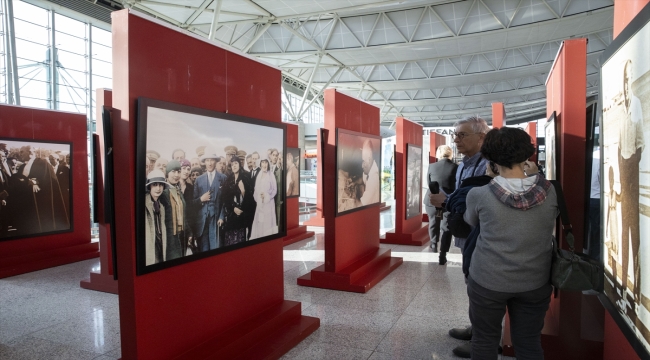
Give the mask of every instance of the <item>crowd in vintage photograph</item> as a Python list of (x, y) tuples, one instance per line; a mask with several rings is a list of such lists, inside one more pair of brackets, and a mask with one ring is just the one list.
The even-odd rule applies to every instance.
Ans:
[(71, 187), (70, 164), (70, 144), (63, 144), (28, 141), (14, 141), (6, 139), (0, 139), (0, 239), (20, 237), (70, 230), (70, 191)]
[[(224, 120), (197, 117), (196, 121), (174, 122), (175, 118), (183, 114), (155, 108), (165, 112), (166, 117), (149, 117), (147, 127), (146, 170), (146, 193), (144, 201), (145, 221), (145, 264), (150, 265), (238, 244), (279, 233), (283, 223), (283, 180), (282, 129), (273, 129), (277, 136), (263, 136), (263, 131), (253, 132), (255, 125)], [(248, 132), (251, 136), (243, 137), (237, 135)], [(171, 130), (176, 136), (169, 136)]]

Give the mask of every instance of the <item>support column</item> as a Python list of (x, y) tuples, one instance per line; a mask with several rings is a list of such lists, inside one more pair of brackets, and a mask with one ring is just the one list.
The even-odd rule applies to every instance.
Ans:
[(495, 128), (500, 128), (506, 125), (506, 115), (505, 111), (504, 104), (500, 102), (495, 102), (497, 103), (492, 103), (492, 127)]

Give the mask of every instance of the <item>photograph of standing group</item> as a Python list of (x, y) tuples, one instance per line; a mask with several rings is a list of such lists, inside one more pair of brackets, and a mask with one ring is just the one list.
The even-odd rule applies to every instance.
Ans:
[(30, 237), (60, 232), (71, 231), (71, 168), (70, 163), (71, 143), (55, 143), (32, 140), (24, 140), (0, 138), (0, 240), (11, 239), (22, 237)]
[(147, 99), (139, 99), (139, 136), (138, 151), (140, 188), (138, 254), (140, 274), (167, 266), (154, 266), (174, 260), (189, 261), (206, 255), (224, 252), (279, 237), (284, 231), (284, 206), (285, 192), (283, 156), (285, 130), (283, 124), (276, 124)]
[(547, 121), (545, 127), (545, 152), (546, 180), (557, 180), (557, 173), (556, 152), (558, 147), (556, 141), (557, 125), (556, 114), (554, 111)]
[(286, 185), (286, 198), (296, 197), (300, 197), (300, 168), (301, 158), (300, 154), (301, 150), (300, 148), (287, 148), (286, 153), (285, 167)]
[(605, 294), (645, 348), (650, 352), (650, 269), (646, 263), (650, 256), (650, 154), (650, 68), (650, 24), (646, 24), (605, 62), (602, 69), (603, 116), (601, 133), (603, 149), (601, 173), (603, 192), (603, 224), (605, 280)]
[(406, 194), (405, 199), (406, 219), (421, 215), (421, 204), (422, 188), (421, 184), (422, 176), (422, 148), (423, 147), (411, 144), (407, 144), (407, 151), (406, 162), (407, 166), (406, 171)]
[(337, 215), (380, 203), (380, 176), (378, 164), (380, 164), (381, 138), (373, 135), (345, 130), (338, 128), (337, 133)]

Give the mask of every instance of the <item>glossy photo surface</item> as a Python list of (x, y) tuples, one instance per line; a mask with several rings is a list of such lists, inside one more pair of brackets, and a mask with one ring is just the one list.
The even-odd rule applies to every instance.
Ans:
[(137, 186), (138, 235), (137, 249), (138, 269), (140, 274), (255, 244), (283, 236), (285, 227), (285, 175), (283, 160), (285, 137), (284, 125), (148, 99), (139, 99)]

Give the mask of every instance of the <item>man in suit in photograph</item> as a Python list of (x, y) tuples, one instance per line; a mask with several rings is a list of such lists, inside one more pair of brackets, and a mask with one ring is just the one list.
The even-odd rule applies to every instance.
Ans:
[[(250, 171), (248, 172), (250, 179), (250, 185), (254, 190), (257, 177), (260, 171), (258, 164), (259, 157), (259, 153), (255, 152), (249, 154), (246, 158), (247, 165)], [(251, 218), (249, 223), (247, 227), (247, 240), (250, 240), (251, 235), (252, 231), (252, 225), (253, 219)], [(254, 216), (257, 205), (257, 202), (253, 201), (251, 205), (251, 210)]]
[[(269, 158), (271, 165), (271, 170), (275, 177), (278, 189), (281, 189), (282, 179), (282, 170), (278, 161), (279, 157), (279, 151), (276, 149), (269, 149)], [(278, 191), (275, 197), (276, 215), (276, 221), (279, 230), (282, 221), (282, 210), (281, 212), (282, 200), (281, 193), (282, 192)]]
[(251, 171), (251, 181), (254, 187), (257, 176), (258, 175), (260, 171), (259, 162), (259, 157), (260, 159), (259, 153), (255, 152), (254, 151), (251, 155), (252, 165), (253, 167)]
[(206, 251), (215, 249), (222, 246), (222, 240), (219, 235), (219, 227), (223, 226), (224, 218), (224, 214), (222, 210), (221, 195), (221, 186), (227, 177), (216, 170), (216, 165), (219, 158), (214, 150), (207, 148), (201, 159), (205, 164), (206, 168), (206, 172), (197, 178), (194, 188), (194, 201), (201, 204), (196, 219), (196, 236), (199, 243), (200, 251)]
[(37, 156), (37, 149), (32, 146), (28, 145), (20, 148), (19, 153), (20, 160), (25, 163), (18, 168), (18, 173), (27, 181), (27, 185), (33, 193), (30, 198), (22, 199), (17, 207), (21, 220), (21, 233), (30, 233), (48, 232), (69, 229), (69, 214), (65, 209), (63, 198), (56, 175), (49, 161)]
[(294, 162), (294, 158), (292, 153), (287, 152), (287, 162), (286, 160), (287, 174), (286, 178), (287, 180), (287, 196), (295, 196), (299, 195), (300, 187), (300, 182), (298, 170)]

